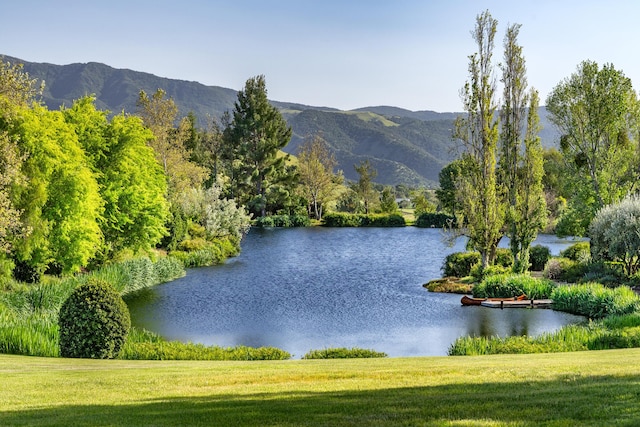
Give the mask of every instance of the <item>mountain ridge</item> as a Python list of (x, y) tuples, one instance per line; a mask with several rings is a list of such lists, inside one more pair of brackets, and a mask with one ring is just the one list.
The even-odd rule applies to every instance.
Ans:
[[(388, 185), (437, 186), (439, 170), (456, 157), (455, 144), (451, 136), (454, 120), (460, 113), (451, 112), (441, 113), (429, 110), (414, 111), (392, 106), (374, 106), (345, 111), (330, 107), (269, 100), (281, 112), (293, 131), (292, 141), (283, 150), (294, 155), (304, 138), (312, 134), (321, 134), (335, 154), (338, 165), (347, 179), (354, 180), (358, 178), (353, 166), (368, 159), (378, 171), (376, 182)], [(32, 78), (45, 81), (42, 101), (49, 109), (58, 109), (62, 106), (71, 106), (74, 100), (87, 95), (95, 95), (97, 108), (116, 114), (121, 112), (136, 113), (138, 94), (142, 90), (150, 94), (161, 88), (175, 101), (181, 117), (193, 111), (200, 125), (204, 125), (212, 118), (220, 118), (225, 112), (233, 110), (239, 91), (219, 86), (208, 86), (198, 82), (160, 77), (150, 73), (114, 68), (100, 62), (76, 63), (64, 65), (30, 62), (18, 58), (0, 55), (3, 61), (23, 64), (24, 70)]]

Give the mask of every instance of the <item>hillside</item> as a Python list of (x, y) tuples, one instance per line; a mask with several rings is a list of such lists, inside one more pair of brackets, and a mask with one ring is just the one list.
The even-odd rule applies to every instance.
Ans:
[[(458, 113), (439, 113), (431, 111), (412, 111), (390, 106), (363, 107), (352, 111), (342, 111), (334, 108), (310, 106), (292, 102), (272, 101), (272, 104), (278, 108), (293, 129), (294, 137), (284, 151), (295, 154), (302, 140), (310, 134), (321, 133), (335, 153), (339, 166), (347, 179), (358, 179), (353, 166), (368, 158), (379, 172), (375, 182), (391, 185), (402, 184), (436, 186), (440, 169), (455, 157), (455, 145), (451, 138), (453, 122)], [(88, 94), (95, 94), (97, 108), (117, 113), (123, 112), (133, 113), (137, 110), (136, 103), (140, 89), (150, 94), (161, 88), (175, 101), (182, 116), (192, 111), (203, 125), (212, 117), (219, 118), (224, 112), (233, 110), (237, 95), (237, 90), (214, 86), (206, 86), (200, 83), (159, 77), (151, 74), (124, 69), (116, 69), (101, 63), (59, 65), (30, 62), (6, 56), (2, 60), (24, 64), (24, 69), (33, 78), (46, 81), (42, 101), (51, 109), (58, 109), (61, 105), (70, 106), (74, 100)], [(541, 121), (546, 130), (541, 136), (545, 145), (552, 145), (555, 137), (546, 118), (546, 111), (541, 108)]]

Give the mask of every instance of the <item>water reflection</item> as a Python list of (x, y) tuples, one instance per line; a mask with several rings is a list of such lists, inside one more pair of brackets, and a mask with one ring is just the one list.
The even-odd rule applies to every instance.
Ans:
[(440, 267), (447, 253), (463, 250), (465, 242), (460, 240), (453, 248), (444, 244), (439, 230), (409, 227), (394, 229), (333, 229), (317, 228), (278, 230), (252, 230), (244, 241), (241, 255), (221, 266), (189, 270), (186, 277), (146, 291), (128, 299), (133, 324), (160, 333), (164, 338), (228, 346), (242, 345), (279, 347), (299, 357), (310, 350), (331, 347), (364, 347), (386, 352), (391, 356), (445, 355), (453, 340), (462, 335), (499, 336), (530, 334), (536, 335), (582, 319), (578, 317), (543, 309), (492, 309), (481, 307), (461, 307), (459, 295), (429, 293), (420, 285), (441, 275)]

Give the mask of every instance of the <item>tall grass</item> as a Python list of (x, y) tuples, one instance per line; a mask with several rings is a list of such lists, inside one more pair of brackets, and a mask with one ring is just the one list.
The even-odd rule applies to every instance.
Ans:
[(291, 358), (291, 353), (272, 347), (264, 347), (256, 348), (241, 346), (224, 348), (217, 346), (206, 346), (202, 344), (186, 343), (175, 341), (168, 341), (149, 331), (132, 328), (125, 344), (119, 354), (118, 359), (135, 360), (254, 360), (285, 360)]
[(56, 357), (59, 355), (58, 339), (58, 331), (57, 316), (53, 314), (40, 314), (18, 315), (4, 307), (4, 309), (0, 308), (0, 353), (37, 356)]
[(62, 278), (45, 278), (41, 283), (33, 284), (12, 283), (6, 290), (0, 292), (0, 353), (36, 356), (58, 356), (58, 313), (62, 304), (77, 286), (92, 277), (97, 277), (113, 285), (120, 293), (125, 294), (174, 279), (184, 275), (184, 267), (179, 260), (169, 257), (163, 257), (154, 262), (145, 257), (106, 266), (90, 273), (78, 276)]
[(554, 309), (571, 313), (585, 316), (592, 319), (599, 319), (613, 315), (623, 315), (632, 313), (640, 308), (640, 299), (634, 291), (626, 286), (622, 286), (612, 289), (594, 282), (577, 285), (567, 286), (560, 286), (555, 289), (551, 295), (554, 302)]
[(176, 279), (185, 275), (184, 265), (177, 258), (171, 257), (163, 257), (154, 262), (146, 256), (141, 258), (131, 259), (118, 263), (107, 265), (95, 271), (83, 276), (79, 277), (79, 282), (85, 282), (88, 278), (93, 277), (103, 280), (109, 283), (119, 292), (124, 295), (149, 287)]
[(556, 285), (551, 280), (535, 278), (526, 274), (508, 274), (506, 275), (494, 275), (486, 277), (478, 284), (474, 286), (473, 291), (474, 296), (483, 298), (492, 297), (496, 298), (501, 297), (507, 298), (517, 296), (524, 294), (530, 299), (546, 299), (550, 297)]

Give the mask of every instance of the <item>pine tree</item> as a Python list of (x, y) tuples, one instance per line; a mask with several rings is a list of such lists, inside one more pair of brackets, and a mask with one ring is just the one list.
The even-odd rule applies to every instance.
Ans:
[(254, 216), (265, 216), (268, 202), (269, 189), (288, 179), (285, 167), (285, 162), (288, 156), (279, 155), (280, 150), (288, 144), (292, 135), (292, 131), (278, 110), (268, 102), (265, 77), (261, 75), (246, 81), (244, 89), (239, 92), (230, 123), (223, 133), (223, 146), (221, 156), (226, 161), (227, 169), (226, 173), (230, 181), (228, 195), (247, 207)]

